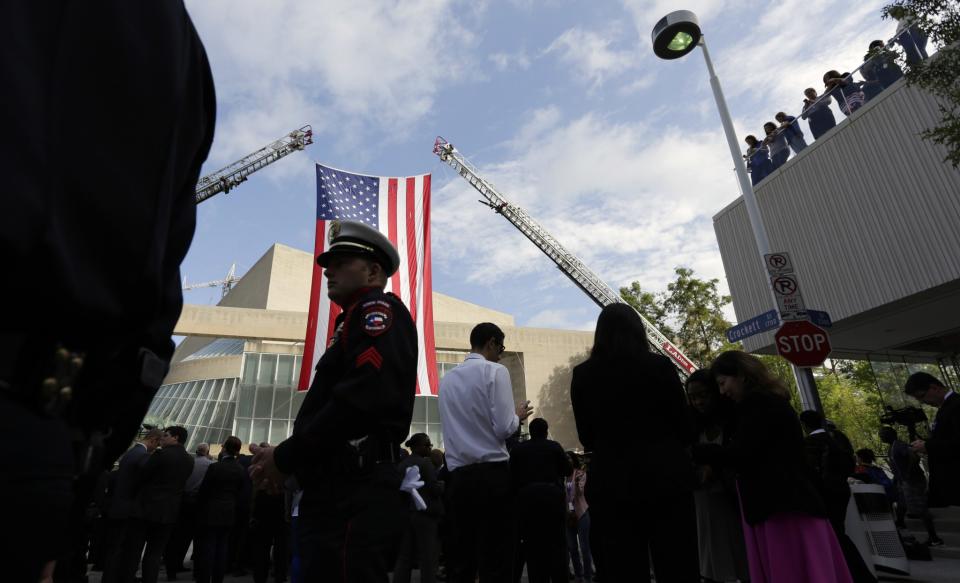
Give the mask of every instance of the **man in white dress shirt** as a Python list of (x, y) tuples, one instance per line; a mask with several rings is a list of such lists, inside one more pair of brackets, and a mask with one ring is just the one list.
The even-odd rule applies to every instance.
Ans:
[(479, 572), (480, 583), (507, 583), (512, 581), (514, 526), (511, 476), (506, 440), (518, 432), (520, 423), (533, 412), (528, 400), (514, 404), (512, 387), (508, 370), (498, 363), (505, 348), (503, 330), (491, 323), (482, 323), (475, 326), (470, 335), (471, 351), (463, 363), (445, 375), (440, 383), (439, 404), (447, 464), (451, 472), (448, 511), (451, 515), (454, 553), (450, 581), (454, 583), (474, 583)]

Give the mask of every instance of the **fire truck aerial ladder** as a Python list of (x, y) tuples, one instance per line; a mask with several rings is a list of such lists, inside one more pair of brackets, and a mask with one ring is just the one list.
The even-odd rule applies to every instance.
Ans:
[(196, 200), (198, 204), (221, 192), (227, 192), (246, 180), (249, 175), (282, 158), (293, 152), (302, 150), (308, 145), (313, 144), (311, 125), (305, 125), (274, 142), (223, 168), (209, 175), (200, 178), (196, 187)]
[[(441, 137), (437, 137), (433, 152), (473, 186), (486, 199), (481, 201), (506, 219), (551, 259), (561, 271), (601, 307), (614, 303), (625, 303), (619, 293), (608, 285), (573, 254), (568, 251), (548, 232), (528, 215), (524, 209), (511, 203), (489, 182), (482, 177), (477, 169), (451, 144)], [(684, 353), (640, 314), (652, 350), (669, 357), (684, 378), (697, 369)]]

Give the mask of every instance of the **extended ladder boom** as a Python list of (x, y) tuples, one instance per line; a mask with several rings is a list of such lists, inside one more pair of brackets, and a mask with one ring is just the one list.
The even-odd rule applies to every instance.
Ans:
[(209, 175), (200, 178), (196, 187), (196, 202), (199, 203), (221, 192), (226, 193), (247, 179), (249, 175), (280, 159), (293, 152), (302, 150), (308, 145), (312, 144), (312, 129), (310, 125), (305, 125), (274, 142), (223, 168)]
[[(524, 209), (511, 203), (489, 182), (480, 176), (479, 171), (464, 158), (462, 154), (441, 137), (437, 137), (434, 148), (434, 153), (466, 180), (486, 199), (486, 204), (503, 216), (552, 260), (561, 271), (601, 307), (614, 303), (625, 303), (619, 293), (608, 285), (574, 255), (566, 250), (553, 236), (529, 216)], [(697, 368), (678, 348), (644, 317), (640, 315), (651, 346), (654, 350), (669, 357), (685, 377)]]

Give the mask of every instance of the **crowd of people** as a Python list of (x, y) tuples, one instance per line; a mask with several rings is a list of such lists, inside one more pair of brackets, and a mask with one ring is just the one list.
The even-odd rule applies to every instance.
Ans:
[[(822, 77), (824, 88), (821, 94), (813, 87), (805, 89), (800, 119), (806, 120), (813, 139), (818, 139), (838, 124), (831, 105), (835, 102), (842, 116), (850, 115), (903, 77), (903, 72), (898, 63), (898, 54), (892, 49), (896, 45), (900, 47), (904, 61), (912, 65), (927, 58), (927, 37), (913, 22), (912, 17), (902, 10), (896, 12), (898, 26), (895, 36), (888, 43), (877, 39), (870, 43), (862, 65), (852, 73), (829, 70)], [(808, 145), (797, 117), (780, 111), (775, 116), (776, 122), (764, 122), (762, 138), (752, 134), (744, 138), (748, 148), (744, 156), (754, 187), (787, 161), (791, 151), (797, 155)]]
[[(290, 557), (290, 510), (292, 497), (288, 494), (254, 489), (248, 472), (251, 456), (241, 453), (242, 443), (232, 435), (221, 445), (217, 459), (211, 457), (209, 444), (200, 443), (192, 455), (184, 450), (189, 435), (183, 427), (173, 426), (165, 429), (151, 428), (120, 458), (114, 471), (103, 473), (98, 481), (88, 521), (75, 549), (76, 578), (63, 580), (83, 580), (89, 563), (94, 571), (102, 571), (102, 583), (134, 583), (138, 572), (141, 582), (152, 583), (158, 581), (164, 568), (167, 581), (175, 581), (186, 571), (185, 560), (192, 556), (192, 579), (201, 583), (222, 582), (227, 573), (241, 574), (252, 573), (255, 583), (266, 583), (271, 569), (277, 582), (286, 581)], [(269, 444), (249, 444), (252, 453)]]

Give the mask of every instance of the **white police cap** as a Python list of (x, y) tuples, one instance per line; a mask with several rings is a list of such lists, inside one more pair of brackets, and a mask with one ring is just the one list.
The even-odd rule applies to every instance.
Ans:
[(317, 257), (317, 263), (324, 268), (334, 254), (367, 256), (376, 261), (383, 267), (388, 276), (393, 275), (400, 266), (400, 258), (398, 252), (386, 236), (379, 231), (363, 223), (355, 221), (333, 221), (330, 226), (328, 236), (328, 243), (326, 251)]

